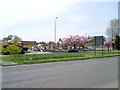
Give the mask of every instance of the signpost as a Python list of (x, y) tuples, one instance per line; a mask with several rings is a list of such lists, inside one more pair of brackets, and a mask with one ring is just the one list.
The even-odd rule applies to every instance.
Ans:
[(96, 54), (96, 46), (100, 46), (101, 44), (102, 48), (102, 56), (103, 54), (103, 49), (104, 41), (104, 37), (102, 36), (94, 36), (95, 44), (95, 56)]

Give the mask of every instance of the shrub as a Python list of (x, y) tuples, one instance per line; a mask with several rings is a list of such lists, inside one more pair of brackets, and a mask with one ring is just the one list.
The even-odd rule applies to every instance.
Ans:
[[(23, 50), (19, 47), (15, 45), (1, 45), (1, 49), (0, 47), (1, 51), (1, 53), (5, 55), (14, 54), (20, 54), (20, 53), (23, 54), (25, 54), (21, 51)], [(21, 52), (22, 52), (22, 53), (21, 53)]]
[(8, 45), (1, 45), (1, 53), (5, 54), (9, 54), (8, 47), (7, 49)]
[(13, 45), (9, 45), (7, 48), (9, 53), (12, 54), (18, 54), (22, 51), (21, 50), (18, 46)]
[(2, 45), (0, 45), (0, 53), (2, 53)]
[(115, 44), (115, 48), (118, 50), (120, 50), (120, 36), (118, 35), (116, 35)]

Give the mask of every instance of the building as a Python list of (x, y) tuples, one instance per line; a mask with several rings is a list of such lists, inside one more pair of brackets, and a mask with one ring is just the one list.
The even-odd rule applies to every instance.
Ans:
[(12, 40), (6, 41), (8, 40), (0, 40), (0, 45), (10, 45), (8, 44), (17, 45), (24, 46), (30, 48), (37, 45), (36, 41), (24, 41)]
[(36, 41), (21, 41), (21, 45), (26, 47), (30, 48), (37, 45)]
[(21, 45), (21, 41), (15, 40), (10, 40), (9, 39), (8, 44), (18, 45)]
[(8, 45), (8, 44), (7, 40), (0, 40), (0, 45)]

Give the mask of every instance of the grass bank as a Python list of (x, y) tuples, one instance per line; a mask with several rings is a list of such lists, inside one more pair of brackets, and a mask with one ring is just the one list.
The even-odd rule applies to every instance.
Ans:
[(81, 52), (83, 51), (75, 53), (60, 52), (53, 53), (47, 54), (39, 54), (25, 55), (13, 55), (2, 57), (2, 60), (5, 61), (12, 62), (20, 64), (27, 64), (36, 63), (49, 62), (53, 62), (64, 61), (77, 60), (81, 60), (93, 58), (107, 57), (110, 56), (119, 56), (120, 54), (119, 55), (118, 51), (116, 51), (104, 52), (102, 56), (101, 52), (97, 52), (95, 56), (95, 53), (90, 51), (91, 52), (85, 51), (87, 52)]

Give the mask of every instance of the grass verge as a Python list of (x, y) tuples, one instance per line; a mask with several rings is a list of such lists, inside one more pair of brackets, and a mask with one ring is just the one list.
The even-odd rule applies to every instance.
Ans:
[(5, 61), (12, 62), (20, 64), (27, 64), (36, 63), (51, 62), (65, 61), (76, 60), (82, 60), (94, 58), (108, 57), (111, 56), (120, 56), (119, 52), (117, 51), (104, 52), (102, 56), (101, 52), (97, 52), (95, 56), (95, 53), (90, 51), (91, 52), (86, 51), (88, 52), (83, 52), (71, 53), (63, 52), (59, 52), (48, 54), (40, 54), (26, 55), (13, 55), (2, 57), (2, 60)]

